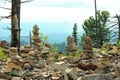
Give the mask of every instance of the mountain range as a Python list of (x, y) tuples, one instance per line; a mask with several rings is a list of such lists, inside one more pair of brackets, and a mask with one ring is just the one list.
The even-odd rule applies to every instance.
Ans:
[[(66, 42), (66, 39), (67, 37), (73, 35), (69, 33), (52, 33), (47, 35), (48, 37), (48, 42), (53, 43), (59, 43)], [(29, 36), (21, 36), (21, 41), (24, 42), (29, 43)], [(0, 37), (0, 41), (3, 40), (7, 40), (9, 43), (11, 41), (11, 37), (9, 36), (5, 36), (7, 37)], [(82, 35), (84, 33), (80, 33), (77, 35)]]

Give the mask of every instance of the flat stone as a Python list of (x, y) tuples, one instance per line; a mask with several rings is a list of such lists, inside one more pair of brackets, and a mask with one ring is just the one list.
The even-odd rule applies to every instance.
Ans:
[(120, 80), (120, 78), (116, 78), (115, 80)]
[(61, 78), (59, 77), (52, 77), (51, 76), (52, 80), (59, 80)]
[(35, 73), (37, 72), (27, 72), (25, 75), (29, 77), (31, 77), (37, 74)]
[(12, 79), (10, 80), (22, 80), (22, 78), (20, 77), (12, 77)]
[(26, 57), (30, 55), (27, 53), (21, 53), (22, 58), (23, 57)]
[(101, 74), (110, 73), (111, 71), (109, 67), (105, 65), (101, 65), (103, 66), (97, 68), (95, 71), (96, 74), (101, 73)]
[(65, 71), (70, 79), (72, 78), (73, 79), (77, 79), (75, 78), (79, 77), (79, 72), (77, 68), (67, 68)]
[(78, 79), (76, 80), (114, 80), (113, 76), (110, 74), (89, 74), (91, 75), (86, 75), (81, 77)]
[(30, 69), (31, 67), (29, 63), (25, 63), (23, 67), (25, 68), (23, 69)]
[(35, 51), (29, 51), (28, 55), (29, 54), (35, 55)]
[(17, 48), (15, 47), (11, 47), (10, 50), (12, 52), (17, 52)]
[(3, 68), (1, 71), (5, 73), (9, 73), (13, 70), (10, 68)]
[(70, 67), (63, 61), (61, 61), (53, 63), (51, 67), (53, 70), (56, 69), (60, 71), (64, 71), (68, 68)]
[(120, 77), (120, 61), (115, 67), (115, 75), (116, 77)]
[(21, 76), (27, 72), (22, 70), (21, 71), (14, 69), (9, 73), (9, 74), (17, 76)]
[(1, 78), (0, 79), (1, 80), (5, 80), (7, 79)]
[(13, 69), (22, 70), (22, 67), (13, 63), (8, 63), (7, 65), (9, 69)]
[(50, 48), (44, 47), (42, 51), (42, 54), (49, 54), (50, 50)]
[(47, 78), (51, 75), (46, 71), (42, 72), (41, 75), (45, 78)]
[(8, 74), (2, 73), (0, 73), (0, 80), (11, 80), (12, 76)]

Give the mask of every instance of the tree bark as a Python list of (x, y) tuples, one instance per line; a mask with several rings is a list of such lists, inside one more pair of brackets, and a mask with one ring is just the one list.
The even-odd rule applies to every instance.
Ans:
[(11, 31), (11, 35), (12, 33), (11, 40), (11, 47), (18, 47), (18, 53), (20, 50), (20, 10), (21, 0), (12, 0), (12, 8), (11, 15), (12, 15), (11, 19), (12, 17), (11, 22), (11, 28), (12, 26)]
[(118, 42), (120, 39), (120, 15), (116, 14), (116, 17), (118, 21), (118, 30), (119, 28), (118, 35)]
[(96, 45), (94, 46), (98, 47), (98, 25), (97, 12), (97, 7), (96, 0), (94, 0), (95, 12), (95, 18), (96, 22), (95, 20), (96, 32)]

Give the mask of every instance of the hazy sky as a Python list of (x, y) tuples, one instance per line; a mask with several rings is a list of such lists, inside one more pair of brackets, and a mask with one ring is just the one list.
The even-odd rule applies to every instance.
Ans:
[[(94, 16), (94, 0), (35, 0), (29, 3), (26, 3), (21, 5), (21, 26), (27, 26), (22, 29), (23, 33), (24, 32), (31, 30), (33, 25), (37, 23), (40, 28), (40, 30), (44, 33), (72, 33), (72, 29), (75, 22), (76, 23), (78, 24), (78, 32), (83, 31), (81, 26), (86, 18), (87, 20), (89, 16)], [(112, 15), (110, 16), (112, 16), (119, 12), (120, 7), (119, 4), (120, 1), (118, 0), (97, 0), (97, 9), (100, 10), (105, 10), (109, 11)], [(10, 14), (10, 11), (5, 11), (7, 10), (0, 9), (0, 15), (6, 15)], [(8, 7), (8, 4), (10, 8), (10, 4), (4, 2), (4, 0), (0, 0), (0, 6), (7, 7)], [(5, 20), (0, 21), (0, 25), (1, 27), (1, 23), (6, 22), (6, 21), (10, 23), (10, 20), (9, 20), (3, 19)]]

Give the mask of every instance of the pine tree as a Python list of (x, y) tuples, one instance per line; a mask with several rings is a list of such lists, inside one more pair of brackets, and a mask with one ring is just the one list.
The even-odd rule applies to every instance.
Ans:
[[(110, 40), (110, 30), (108, 26), (107, 28), (107, 25), (109, 21), (109, 15), (110, 15), (108, 11), (104, 11), (100, 12), (102, 11), (97, 11), (97, 27), (95, 24), (96, 21), (94, 17), (92, 16), (89, 17), (89, 19), (85, 20), (83, 25), (82, 26), (85, 32), (85, 35), (90, 37), (92, 40), (95, 48), (96, 47), (101, 47), (102, 46), (104, 42), (109, 42)], [(96, 27), (97, 29), (97, 35), (96, 32)]]
[(77, 40), (78, 42), (77, 36), (78, 32), (77, 34), (77, 24), (75, 22), (73, 29), (73, 33), (72, 34), (73, 40), (77, 46)]

